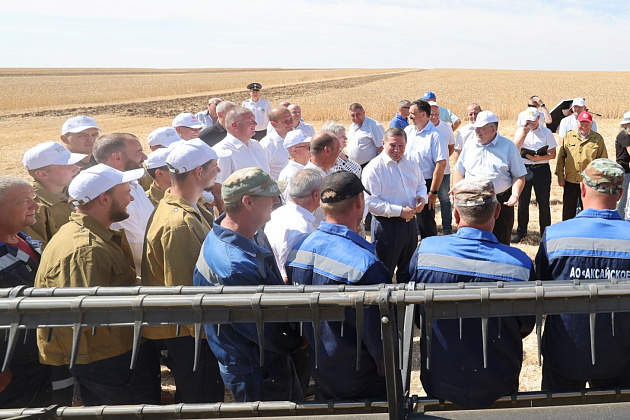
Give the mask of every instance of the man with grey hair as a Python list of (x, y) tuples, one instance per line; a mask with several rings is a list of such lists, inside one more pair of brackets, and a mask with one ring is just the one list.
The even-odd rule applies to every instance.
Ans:
[(384, 133), (384, 129), (381, 124), (366, 116), (365, 110), (361, 104), (354, 103), (349, 106), (349, 115), (353, 122), (348, 131), (348, 154), (351, 159), (355, 161), (363, 167), (383, 150), (382, 142)]
[[(488, 319), (486, 335), (488, 339), (482, 340), (481, 319), (445, 320), (432, 321), (432, 335), (427, 337), (429, 325), (421, 325), (421, 380), (424, 388), (429, 396), (450, 401), (464, 408), (484, 408), (499, 398), (517, 391), (523, 356), (522, 339), (530, 333), (534, 324), (532, 317), (497, 317)], [(452, 193), (455, 219), (458, 227), (457, 233), (446, 236), (436, 236), (423, 239), (413, 256), (410, 265), (411, 281), (422, 283), (465, 283), (502, 281), (513, 282), (534, 280), (534, 271), (531, 259), (521, 250), (499, 243), (492, 231), (501, 210), (492, 181), (478, 178), (461, 180), (454, 185)], [(482, 347), (487, 354), (487, 364), (481, 353)], [(427, 319), (422, 317), (424, 324)]]
[[(24, 179), (3, 175), (0, 179), (0, 287), (7, 288), (18, 286), (33, 287), (36, 273), (39, 265), (41, 242), (30, 238), (22, 231), (36, 223), (36, 213), (39, 207), (35, 200), (36, 196), (33, 187)], [(51, 367), (40, 363), (36, 341), (36, 331), (32, 329), (17, 332), (16, 345), (11, 361), (6, 371), (0, 374), (0, 408), (42, 407), (52, 403)], [(4, 364), (8, 341), (4, 337), (0, 341), (0, 363)], [(62, 371), (72, 384), (72, 379), (66, 367), (57, 367)], [(58, 404), (71, 403), (71, 396), (67, 401), (56, 400)]]
[(210, 146), (213, 147), (226, 137), (227, 133), (225, 126), (225, 117), (229, 111), (237, 106), (237, 104), (231, 101), (221, 101), (216, 107), (217, 118), (212, 126), (209, 126), (201, 130), (199, 137), (203, 141)]
[(397, 114), (395, 116), (392, 120), (390, 124), (390, 128), (399, 128), (403, 129), (409, 125), (408, 119), (411, 102), (407, 100), (401, 100), (398, 104)]
[(296, 174), (289, 183), (290, 187), (289, 199), (286, 204), (272, 212), (271, 219), (265, 226), (264, 231), (270, 244), (280, 271), (284, 281), (288, 281), (284, 265), (290, 251), (298, 240), (303, 236), (315, 230), (315, 217), (313, 213), (320, 205), (320, 188), (323, 179), (319, 172), (313, 169), (303, 169)]
[(212, 192), (219, 213), (223, 213), (224, 207), (221, 192), (222, 184), (231, 174), (240, 169), (251, 167), (257, 167), (268, 173), (270, 172), (270, 166), (267, 157), (263, 148), (258, 141), (250, 141), (256, 132), (256, 119), (254, 113), (245, 107), (236, 106), (227, 113), (225, 121), (227, 133), (226, 137), (216, 145), (215, 150), (218, 152), (222, 150), (231, 152), (231, 156), (218, 159), (220, 171), (212, 188)]
[[(104, 135), (98, 138), (94, 145), (94, 156), (97, 161), (120, 171), (128, 171), (143, 168), (142, 164), (147, 158), (143, 151), (142, 145), (136, 136), (130, 133), (114, 133)], [(111, 228), (124, 230), (133, 254), (137, 275), (141, 275), (143, 245), (148, 221), (154, 207), (143, 188), (138, 182), (132, 180), (131, 185), (132, 202), (126, 207), (129, 214), (127, 219), (113, 223)]]
[(223, 100), (219, 98), (210, 98), (208, 101), (207, 110), (201, 111), (196, 114), (196, 116), (199, 121), (203, 125), (202, 129), (203, 128), (209, 127), (213, 125), (217, 122), (217, 109), (216, 111), (217, 105)]

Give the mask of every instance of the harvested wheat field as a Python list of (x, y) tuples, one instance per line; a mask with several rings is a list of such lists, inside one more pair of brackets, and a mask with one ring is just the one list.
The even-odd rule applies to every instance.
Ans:
[[(368, 115), (387, 126), (396, 112), (396, 103), (402, 99), (415, 100), (427, 90), (435, 91), (439, 103), (461, 117), (465, 125), (466, 105), (476, 101), (485, 110), (493, 110), (500, 119), (499, 132), (511, 139), (516, 129), (516, 116), (526, 107), (528, 98), (534, 94), (542, 97), (550, 109), (561, 100), (581, 96), (586, 97), (588, 108), (602, 117), (596, 117), (599, 131), (605, 139), (609, 156), (614, 157), (614, 140), (618, 132), (618, 122), (624, 112), (630, 110), (630, 91), (622, 88), (630, 76), (629, 72), (572, 72), (484, 70), (356, 69), (302, 70), (267, 69), (140, 70), (136, 69), (0, 69), (0, 163), (3, 167), (2, 174), (28, 177), (21, 164), (23, 152), (39, 142), (59, 139), (61, 125), (70, 116), (84, 114), (94, 117), (104, 132), (132, 132), (146, 145), (146, 137), (153, 129), (170, 124), (173, 117), (180, 112), (196, 112), (204, 109), (208, 97), (215, 96), (239, 103), (249, 96), (244, 86), (253, 81), (263, 84), (262, 95), (274, 104), (284, 100), (301, 104), (303, 118), (318, 128), (331, 119), (350, 125), (347, 108), (351, 102), (362, 102)], [(521, 391), (539, 390), (541, 370), (537, 362), (536, 336), (532, 334), (525, 341), (526, 354), (521, 380)], [(537, 210), (534, 200), (530, 208), (531, 217), (528, 236), (517, 246), (534, 258), (540, 240)], [(561, 191), (554, 176), (552, 188), (552, 224), (561, 221)], [(412, 380), (414, 394), (422, 394), (417, 357)], [(551, 162), (552, 172), (556, 163)]]

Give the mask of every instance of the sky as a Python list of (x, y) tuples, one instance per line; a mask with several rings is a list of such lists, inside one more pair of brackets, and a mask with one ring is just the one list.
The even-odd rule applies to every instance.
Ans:
[(448, 1), (398, 0), (394, 2), (370, 0), (292, 0), (288, 1), (258, 0), (207, 1), (147, 0), (0, 0), (0, 67), (161, 68), (449, 68), (551, 70), (630, 71), (629, 35), (630, 7), (623, 1), (530, 0), (526, 1), (489, 0)]

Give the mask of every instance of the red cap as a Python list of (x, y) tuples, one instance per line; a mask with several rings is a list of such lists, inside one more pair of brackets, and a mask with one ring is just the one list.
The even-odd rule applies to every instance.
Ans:
[(577, 120), (578, 121), (587, 121), (592, 122), (593, 120), (592, 116), (590, 113), (586, 112), (582, 112), (578, 115)]

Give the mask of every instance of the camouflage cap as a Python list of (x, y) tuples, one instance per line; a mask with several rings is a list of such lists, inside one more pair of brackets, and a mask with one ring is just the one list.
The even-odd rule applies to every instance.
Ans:
[(599, 192), (607, 194), (615, 194), (619, 192), (623, 183), (625, 172), (622, 166), (607, 158), (600, 158), (592, 161), (582, 173), (584, 182), (591, 188)]
[(222, 185), (221, 194), (223, 200), (227, 203), (233, 203), (239, 201), (245, 196), (270, 196), (272, 197), (279, 196), (281, 193), (279, 186), (266, 172), (259, 168), (255, 167), (250, 167), (235, 171), (226, 179)]
[(464, 179), (454, 185), (452, 192), (454, 206), (469, 207), (481, 205), (491, 202), (498, 202), (496, 196), (493, 182), (485, 179)]

